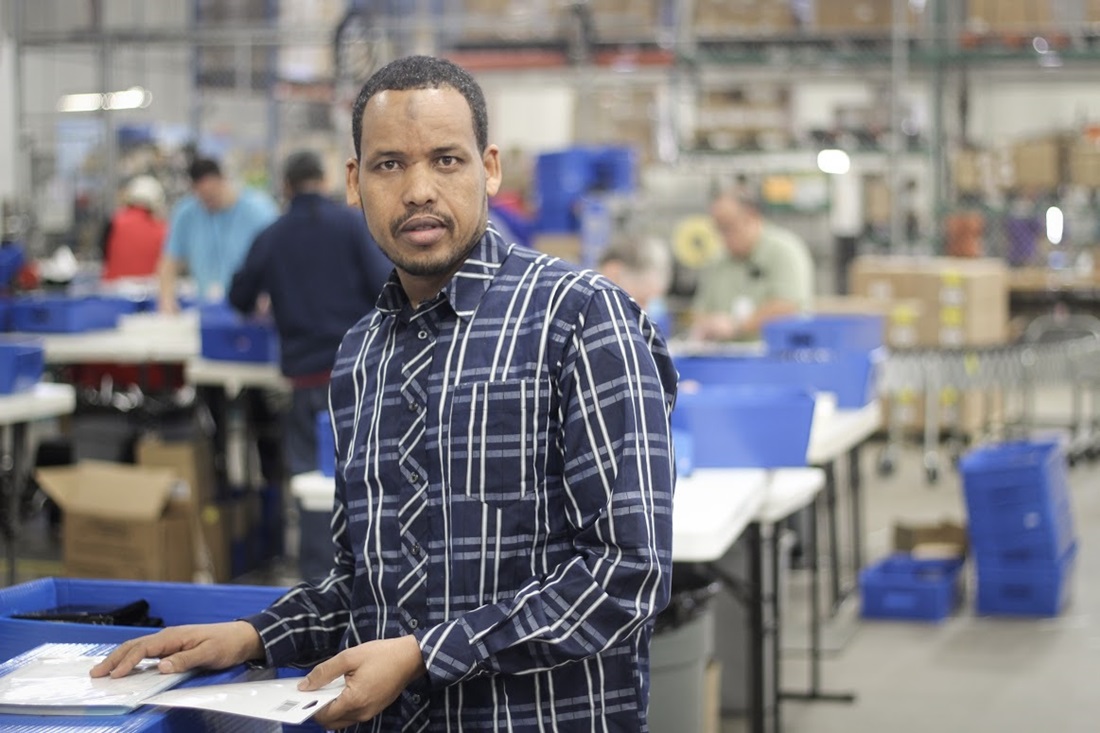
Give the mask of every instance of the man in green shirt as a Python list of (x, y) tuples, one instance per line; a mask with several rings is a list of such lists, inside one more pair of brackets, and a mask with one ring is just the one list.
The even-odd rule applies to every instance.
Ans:
[(814, 274), (812, 258), (805, 243), (796, 234), (764, 221), (760, 212), (753, 204), (731, 192), (723, 192), (716, 197), (711, 206), (711, 215), (726, 251), (701, 269), (692, 311), (692, 337), (701, 340), (752, 340), (758, 338), (761, 326), (769, 320), (806, 311), (812, 304)]

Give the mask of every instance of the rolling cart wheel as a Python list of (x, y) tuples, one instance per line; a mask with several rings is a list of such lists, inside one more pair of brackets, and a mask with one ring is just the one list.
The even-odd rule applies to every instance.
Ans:
[(1067, 461), (1069, 468), (1074, 468), (1080, 460), (1081, 455), (1079, 451), (1072, 451), (1067, 454)]
[(926, 480), (928, 484), (934, 484), (938, 483), (939, 471), (937, 466), (927, 466), (926, 469)]

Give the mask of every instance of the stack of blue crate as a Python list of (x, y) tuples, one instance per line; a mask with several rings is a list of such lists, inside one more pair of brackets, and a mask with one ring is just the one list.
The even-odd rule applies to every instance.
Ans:
[(1051, 616), (1059, 614), (1067, 602), (1077, 547), (1067, 479), (1067, 463), (1063, 446), (1057, 439), (1016, 441), (989, 445), (970, 451), (960, 462), (967, 508), (971, 551), (976, 563), (977, 581), (977, 613), (984, 615)]

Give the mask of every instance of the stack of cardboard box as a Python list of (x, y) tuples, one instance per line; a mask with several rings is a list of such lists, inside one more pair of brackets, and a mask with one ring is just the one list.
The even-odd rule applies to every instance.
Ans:
[(967, 11), (967, 26), (972, 32), (980, 33), (1024, 34), (1041, 30), (1050, 26), (1054, 18), (1053, 6), (1051, 0), (969, 0)]
[(697, 38), (705, 39), (784, 34), (794, 32), (796, 24), (790, 0), (694, 0), (694, 32)]
[[(891, 31), (894, 21), (893, 4), (892, 0), (814, 0), (813, 5), (814, 28), (823, 33), (871, 33), (880, 35)], [(916, 3), (909, 3), (906, 24), (911, 29), (917, 29), (922, 22), (924, 14)]]
[[(854, 294), (895, 304), (890, 328), (907, 335), (911, 342), (903, 346), (894, 335), (889, 342), (896, 348), (909, 347), (951, 349), (1005, 344), (1009, 338), (1008, 269), (1000, 259), (929, 258), (892, 256), (861, 256), (852, 263), (849, 274), (850, 290)], [(944, 385), (939, 396), (939, 427), (956, 427), (969, 435), (979, 433), (988, 419), (995, 419), (1002, 408), (999, 396), (974, 391), (961, 391), (952, 385)], [(893, 401), (900, 413), (894, 416), (905, 428), (924, 428), (926, 397), (913, 391), (901, 391)]]
[(38, 484), (63, 510), (62, 557), (65, 576), (151, 581), (228, 582), (240, 568), (234, 566), (234, 548), (248, 544), (260, 519), (258, 492), (250, 492), (235, 498), (217, 497), (208, 446), (202, 440), (167, 442), (148, 435), (136, 445), (136, 465), (86, 460), (72, 466), (41, 468), (35, 473)]

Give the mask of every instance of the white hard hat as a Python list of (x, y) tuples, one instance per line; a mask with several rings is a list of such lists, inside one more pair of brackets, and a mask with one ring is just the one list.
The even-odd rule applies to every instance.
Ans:
[(128, 204), (136, 205), (154, 211), (161, 209), (165, 202), (165, 196), (163, 188), (156, 178), (148, 175), (140, 175), (131, 180), (126, 189), (125, 199)]

